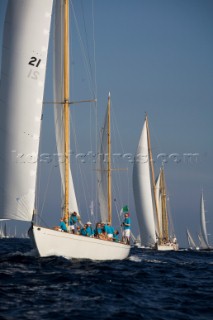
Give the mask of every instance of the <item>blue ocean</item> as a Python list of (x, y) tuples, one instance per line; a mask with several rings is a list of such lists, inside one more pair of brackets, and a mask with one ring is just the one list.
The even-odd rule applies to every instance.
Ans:
[(169, 319), (198, 320), (213, 319), (213, 252), (193, 252), (182, 250), (178, 252), (155, 252), (147, 251), (137, 248), (132, 248), (129, 258), (124, 261), (100, 262), (69, 260), (62, 257), (55, 257), (41, 258), (37, 257), (29, 239), (14, 239), (0, 239), (0, 319), (70, 319), (74, 318), (83, 319), (136, 319), (165, 320)]

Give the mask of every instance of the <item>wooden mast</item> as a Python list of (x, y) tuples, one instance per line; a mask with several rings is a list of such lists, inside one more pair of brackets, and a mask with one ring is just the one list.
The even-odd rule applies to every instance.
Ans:
[(64, 217), (68, 222), (69, 212), (69, 176), (70, 158), (69, 154), (70, 144), (70, 138), (69, 133), (70, 135), (69, 120), (69, 0), (63, 0), (64, 2), (64, 142), (65, 164), (65, 188), (64, 211)]
[(167, 203), (166, 200), (166, 187), (165, 182), (164, 169), (162, 166), (161, 173), (160, 182), (161, 186), (162, 200), (162, 237), (167, 241), (169, 240), (168, 223)]
[(145, 118), (146, 124), (147, 133), (148, 147), (149, 158), (151, 170), (152, 185), (153, 189), (154, 201), (156, 215), (157, 225), (159, 233), (159, 239), (161, 243), (161, 241), (162, 237), (159, 224), (158, 208), (157, 206), (156, 193), (155, 176), (154, 172), (153, 159), (151, 147), (150, 134), (149, 130), (148, 119), (147, 114)]
[(108, 96), (107, 113), (107, 120), (108, 124), (107, 128), (108, 128), (107, 134), (108, 154), (108, 163), (107, 172), (108, 190), (108, 222), (111, 223), (112, 223), (112, 203), (111, 184), (111, 131), (110, 112), (110, 105), (111, 107), (110, 92)]

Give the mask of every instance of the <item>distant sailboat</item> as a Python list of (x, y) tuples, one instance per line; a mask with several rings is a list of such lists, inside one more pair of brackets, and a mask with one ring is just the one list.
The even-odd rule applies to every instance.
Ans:
[(133, 188), (137, 218), (140, 231), (141, 245), (149, 248), (168, 251), (173, 250), (178, 250), (178, 245), (175, 239), (169, 238), (168, 223), (168, 215), (166, 203), (167, 200), (166, 195), (165, 181), (163, 168), (161, 169), (159, 177), (156, 184), (155, 178), (152, 154), (148, 121), (148, 117), (146, 116), (136, 154), (133, 170)]
[(29, 235), (40, 257), (53, 255), (73, 258), (99, 260), (121, 260), (127, 257), (130, 250), (130, 246), (120, 243), (100, 240), (95, 238), (82, 236), (59, 231), (41, 226), (36, 224), (34, 219), (35, 207), (36, 181), (39, 161), (36, 161), (38, 153), (40, 138), (41, 120), (48, 47), (50, 33), (51, 17), (53, 18), (55, 46), (54, 63), (54, 88), (55, 94), (53, 103), (56, 107), (55, 117), (61, 121), (56, 126), (56, 138), (58, 152), (64, 156), (65, 161), (60, 166), (63, 194), (63, 218), (67, 223), (70, 212), (79, 210), (77, 204), (70, 166), (70, 151), (69, 108), (71, 103), (69, 95), (69, 0), (55, 0), (54, 15), (52, 15), (53, 0), (9, 0), (7, 9), (4, 33), (4, 40), (2, 60), (2, 69), (0, 93), (0, 108), (1, 112), (0, 123), (1, 134), (0, 139), (1, 152), (0, 163), (1, 190), (0, 197), (0, 214), (2, 218), (26, 221), (32, 221), (32, 225), (29, 231)]
[(189, 247), (189, 250), (194, 250), (192, 251), (196, 250), (199, 250), (199, 248), (195, 243), (195, 242), (192, 237), (190, 232), (187, 228), (186, 234), (187, 232), (187, 239)]
[(203, 250), (212, 250), (213, 248), (209, 245), (207, 229), (206, 224), (206, 217), (205, 213), (204, 200), (203, 193), (202, 191), (200, 202), (200, 223), (201, 229), (199, 237), (200, 245), (200, 249)]

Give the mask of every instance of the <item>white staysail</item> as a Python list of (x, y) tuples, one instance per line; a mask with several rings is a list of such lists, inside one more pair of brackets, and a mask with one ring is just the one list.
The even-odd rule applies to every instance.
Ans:
[(136, 211), (140, 232), (141, 244), (145, 246), (154, 246), (157, 240), (156, 237), (156, 232), (154, 216), (155, 213), (154, 208), (153, 200), (151, 179), (150, 174), (150, 170), (148, 146), (148, 139), (147, 134), (146, 121), (145, 121), (140, 138), (135, 158), (133, 169), (133, 188), (135, 204)]
[(105, 120), (104, 121), (104, 125), (101, 131), (101, 134), (100, 141), (101, 139), (99, 152), (97, 160), (97, 176), (98, 200), (100, 208), (100, 212), (101, 218), (102, 221), (106, 222), (108, 218), (108, 191), (107, 172), (108, 174), (107, 167), (107, 159), (108, 155), (107, 144), (107, 128), (108, 114), (106, 110)]
[(156, 202), (158, 214), (159, 225), (159, 229), (161, 236), (162, 234), (163, 225), (162, 222), (162, 202), (161, 185), (160, 187), (161, 181), (161, 176), (162, 170), (160, 170), (160, 172), (157, 178), (156, 183)]
[(189, 246), (190, 249), (195, 250), (196, 250), (197, 247), (188, 229), (187, 229), (186, 233), (187, 231), (187, 238)]
[(206, 249), (209, 248), (208, 238), (206, 224), (205, 210), (204, 205), (204, 203), (203, 192), (201, 196), (200, 207), (200, 217), (201, 221), (200, 219), (201, 225), (201, 239), (202, 239), (201, 243), (202, 249)]
[[(63, 193), (65, 192), (65, 178), (64, 171), (65, 173), (64, 144), (64, 105), (62, 104), (63, 100), (64, 88), (64, 72), (63, 67), (64, 61), (63, 42), (64, 30), (63, 32), (64, 27), (63, 23), (64, 19), (64, 1), (56, 1), (55, 6), (54, 32), (54, 56), (53, 54), (54, 62), (54, 77), (53, 75), (54, 83), (54, 101), (60, 104), (54, 104), (54, 117), (55, 121), (56, 141), (58, 154), (59, 164), (61, 179), (62, 183)], [(72, 177), (71, 170), (70, 168), (69, 177), (69, 211), (72, 212), (74, 211), (78, 213), (78, 207)], [(61, 197), (64, 199), (64, 196)]]
[(4, 26), (1, 81), (0, 94), (0, 108), (1, 112), (0, 123), (0, 150), (1, 154), (0, 159), (0, 179), (1, 183), (0, 196), (0, 217), (5, 218), (18, 220), (31, 221), (34, 207), (38, 152), (42, 110), (46, 65), (52, 9), (52, 0), (20, 0), (18, 1), (8, 0), (8, 4)]

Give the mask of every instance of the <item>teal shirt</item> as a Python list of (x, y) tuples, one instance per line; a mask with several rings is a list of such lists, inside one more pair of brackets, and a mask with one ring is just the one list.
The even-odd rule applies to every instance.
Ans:
[(118, 242), (119, 242), (119, 235), (117, 234), (113, 234), (113, 241)]
[(78, 220), (77, 216), (72, 214), (69, 219), (69, 225), (75, 225), (76, 224)]
[(87, 236), (87, 232), (86, 229), (82, 228), (80, 231), (80, 235)]
[(63, 231), (67, 232), (67, 228), (65, 222), (63, 221), (60, 222), (60, 227)]
[[(125, 218), (123, 222), (124, 230), (130, 229), (130, 227), (131, 221), (129, 217), (127, 218)], [(129, 226), (124, 225), (126, 224), (129, 224)]]
[(87, 236), (91, 237), (90, 236), (94, 235), (94, 233), (91, 227), (89, 226), (86, 228)]

